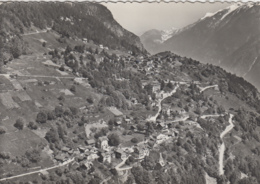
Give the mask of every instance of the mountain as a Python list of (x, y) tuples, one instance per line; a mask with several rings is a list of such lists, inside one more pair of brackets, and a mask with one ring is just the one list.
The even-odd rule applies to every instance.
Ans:
[[(176, 34), (162, 43), (157, 45), (157, 48), (153, 48), (152, 52), (157, 52), (169, 50), (181, 55), (187, 56), (203, 62), (220, 66), (238, 75), (243, 77), (254, 84), (260, 90), (260, 84), (258, 72), (260, 68), (260, 61), (259, 57), (260, 51), (260, 24), (259, 20), (260, 14), (260, 7), (259, 3), (247, 3), (245, 4), (241, 3), (232, 5), (231, 6), (213, 13), (208, 13), (196, 22), (184, 28)], [(149, 47), (147, 47), (147, 51), (151, 51)]]
[(40, 3), (5, 3), (0, 6), (0, 19), (1, 25), (0, 38), (1, 36), (0, 48), (4, 49), (5, 53), (13, 55), (15, 51), (19, 52), (18, 55), (25, 52), (26, 43), (23, 42), (21, 36), (27, 33), (44, 30), (51, 30), (55, 31), (61, 35), (61, 37), (74, 38), (86, 38), (93, 41), (96, 44), (103, 44), (103, 45), (113, 49), (119, 49), (130, 50), (137, 53), (146, 52), (146, 51), (140, 41), (139, 37), (123, 28), (119, 23), (115, 21), (112, 14), (105, 6), (95, 3), (55, 3), (57, 2), (49, 3)]
[(179, 31), (179, 30), (173, 27), (174, 28), (172, 28), (168, 30), (160, 30), (154, 29), (147, 31), (140, 36), (141, 41), (146, 49), (151, 53), (156, 53), (158, 50), (158, 46), (159, 48), (162, 44), (164, 42), (168, 39), (170, 38)]

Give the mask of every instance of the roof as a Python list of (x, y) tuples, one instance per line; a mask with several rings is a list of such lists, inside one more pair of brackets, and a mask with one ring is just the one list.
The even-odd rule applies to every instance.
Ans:
[(95, 144), (95, 140), (93, 139), (88, 140), (86, 141), (88, 145), (89, 144)]
[(61, 150), (64, 151), (70, 151), (70, 148), (69, 148), (65, 146), (64, 147), (63, 146)]
[(124, 154), (124, 150), (120, 149), (115, 150), (116, 153)]
[(107, 140), (109, 139), (105, 136), (100, 137), (98, 138), (100, 141)]
[(109, 111), (116, 116), (123, 116), (123, 113), (120, 111), (115, 107), (112, 107), (108, 108)]
[(59, 160), (63, 160), (61, 161), (65, 160), (65, 156), (63, 155), (58, 155), (54, 157), (56, 158), (54, 159)]

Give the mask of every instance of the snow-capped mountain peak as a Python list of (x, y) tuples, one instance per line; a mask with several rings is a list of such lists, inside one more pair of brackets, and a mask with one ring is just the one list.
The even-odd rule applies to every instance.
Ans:
[(173, 27), (171, 29), (167, 30), (162, 30), (161, 33), (161, 42), (164, 42), (173, 36), (178, 30), (177, 28)]

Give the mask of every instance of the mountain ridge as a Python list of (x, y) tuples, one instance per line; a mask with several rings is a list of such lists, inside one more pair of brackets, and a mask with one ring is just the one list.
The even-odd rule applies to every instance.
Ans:
[(139, 37), (123, 28), (113, 17), (112, 13), (104, 6), (96, 3), (63, 3), (54, 2), (52, 3), (40, 3), (4, 3), (0, 5), (1, 13), (1, 33), (0, 33), (3, 50), (11, 55), (7, 60), (13, 55), (11, 50), (15, 48), (19, 50), (19, 55), (26, 52), (20, 45), (26, 45), (22, 40), (21, 35), (28, 32), (34, 31), (36, 28), (41, 30), (46, 29), (51, 29), (59, 33), (62, 37), (86, 39), (91, 40), (95, 43), (104, 45), (114, 49), (116, 48), (139, 53), (147, 52), (144, 48)]
[[(214, 13), (208, 14), (192, 24), (185, 27), (177, 34), (168, 39), (162, 44), (154, 44), (152, 50), (143, 42), (148, 51), (154, 53), (169, 50), (181, 55), (193, 58), (201, 61), (205, 63), (209, 63), (223, 67), (229, 71), (235, 73), (239, 76), (243, 76), (249, 69), (250, 65), (255, 58), (259, 56), (260, 50), (259, 38), (260, 26), (258, 20), (260, 16), (260, 8), (259, 3), (239, 3), (218, 11)], [(256, 71), (252, 70), (244, 77), (260, 89), (260, 82), (257, 80), (259, 77)], [(255, 67), (259, 68), (258, 59), (255, 64)], [(152, 39), (147, 39), (145, 39), (153, 43)]]

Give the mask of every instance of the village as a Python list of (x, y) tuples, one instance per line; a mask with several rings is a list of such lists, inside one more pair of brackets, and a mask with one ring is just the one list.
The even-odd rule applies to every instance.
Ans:
[[(48, 155), (53, 164), (40, 167), (39, 173), (44, 176), (48, 176), (53, 167), (63, 167), (67, 165), (72, 170), (84, 171), (90, 174), (98, 172), (97, 166), (101, 164), (107, 168), (115, 170), (122, 183), (126, 181), (131, 169), (143, 163), (150, 153), (156, 151), (160, 153), (156, 161), (159, 168), (172, 168), (173, 163), (167, 160), (160, 150), (162, 145), (175, 143), (186, 137), (186, 129), (199, 135), (204, 131), (197, 121), (202, 114), (217, 115), (226, 111), (217, 112), (217, 110), (207, 112), (209, 107), (202, 100), (182, 100), (178, 95), (186, 93), (192, 90), (199, 94), (209, 90), (219, 93), (218, 86), (208, 82), (192, 80), (185, 75), (181, 76), (176, 73), (163, 77), (162, 71), (180, 67), (185, 59), (168, 52), (161, 55), (149, 57), (145, 56), (131, 56), (131, 51), (127, 55), (113, 54), (111, 59), (107, 60), (109, 49), (100, 45), (92, 49), (97, 51), (92, 53), (86, 50), (82, 56), (75, 50), (66, 49), (67, 55), (73, 55), (71, 63), (75, 63), (78, 58), (83, 57), (80, 67), (94, 63), (91, 59), (95, 59), (97, 65), (107, 62), (119, 67), (123, 65), (126, 71), (137, 72), (141, 74), (140, 89), (148, 91), (148, 95), (144, 99), (133, 93), (128, 96), (127, 103), (131, 110), (116, 107), (112, 105), (105, 105), (101, 108), (98, 102), (107, 95), (107, 90), (95, 88), (88, 75), (87, 76), (73, 65), (67, 65), (61, 60), (67, 56), (63, 55), (61, 59), (53, 58), (54, 51), (48, 55), (38, 56), (33, 64), (40, 68), (44, 67), (44, 70), (31, 72), (29, 67), (25, 70), (17, 70), (20, 66), (19, 62), (5, 68), (6, 74), (0, 74), (1, 79), (8, 80), (10, 84), (7, 91), (0, 93), (1, 103), (8, 109), (19, 109), (29, 102), (36, 108), (30, 119), (34, 117), (48, 107), (56, 113), (56, 109), (69, 107), (73, 103), (78, 110), (77, 115), (71, 118), (64, 114), (68, 111), (63, 110), (64, 115), (55, 115), (59, 118), (38, 125), (38, 129), (32, 131), (37, 135), (48, 140), (52, 144), (44, 148), (44, 154)], [(72, 145), (63, 141), (54, 146), (46, 136), (51, 130), (47, 124), (58, 128), (62, 127), (68, 132), (65, 138), (73, 141)], [(112, 75), (112, 80), (120, 84), (132, 82), (123, 74), (118, 73)], [(9, 117), (5, 111), (2, 115), (7, 121), (14, 121), (13, 117)], [(104, 174), (100, 174), (104, 181), (108, 182), (111, 176)], [(209, 102), (212, 109), (217, 109), (219, 105)], [(20, 176), (13, 173), (5, 173), (11, 178)], [(67, 122), (67, 128), (60, 125), (57, 121)], [(22, 176), (37, 173), (37, 170), (25, 173)], [(187, 151), (183, 148), (179, 151), (185, 155)], [(42, 95), (35, 95), (40, 88)], [(70, 123), (80, 121), (77, 126)], [(201, 112), (194, 113), (199, 107)], [(20, 101), (12, 97), (17, 95)], [(9, 178), (4, 177), (0, 182)], [(82, 42), (87, 43), (86, 39)], [(85, 98), (87, 103), (83, 102)]]

